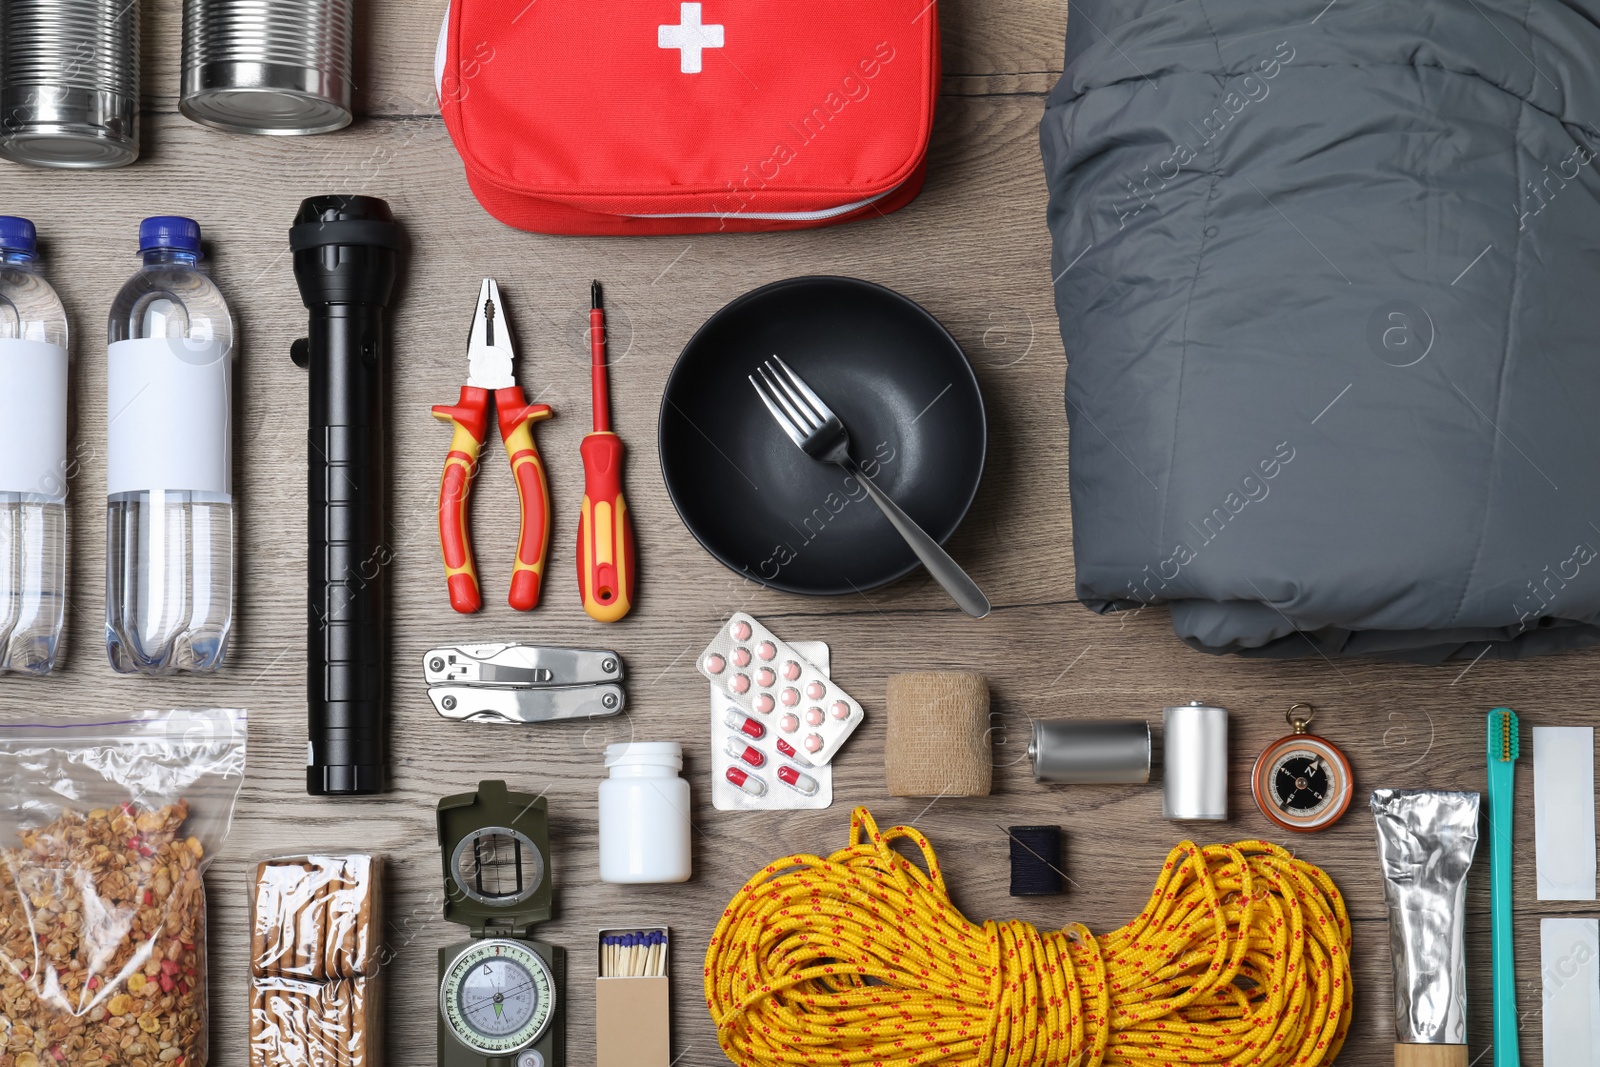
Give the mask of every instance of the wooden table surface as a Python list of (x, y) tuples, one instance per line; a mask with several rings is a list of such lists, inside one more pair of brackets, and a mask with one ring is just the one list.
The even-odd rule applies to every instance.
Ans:
[[(572, 950), (567, 992), (571, 1064), (592, 1063), (595, 929), (663, 921), (673, 928), (673, 1050), (681, 1067), (725, 1063), (703, 1004), (699, 971), (706, 939), (729, 896), (759, 866), (782, 852), (842, 847), (852, 804), (868, 804), (883, 825), (912, 820), (935, 841), (958, 903), (974, 919), (1017, 917), (1048, 927), (1078, 920), (1104, 932), (1138, 913), (1166, 851), (1190, 832), (1211, 839), (1284, 838), (1256, 812), (1245, 778), (1253, 755), (1285, 731), (1281, 711), (1294, 700), (1316, 704), (1319, 728), (1348, 752), (1358, 777), (1358, 803), (1332, 831), (1284, 842), (1332, 873), (1355, 919), (1357, 1018), (1342, 1062), (1363, 1067), (1389, 1063), (1393, 1021), (1386, 927), (1367, 790), (1380, 785), (1483, 789), (1483, 713), (1507, 702), (1530, 724), (1594, 724), (1596, 655), (1427, 667), (1368, 662), (1268, 662), (1201, 656), (1173, 639), (1163, 610), (1100, 618), (1074, 602), (1062, 386), (1066, 365), (1053, 308), (1037, 124), (1062, 62), (1062, 0), (943, 0), (945, 74), (927, 188), (905, 211), (811, 233), (635, 239), (539, 237), (502, 227), (474, 203), (434, 102), (431, 68), (440, 4), (379, 1), (361, 6), (362, 118), (340, 134), (307, 139), (233, 137), (198, 128), (176, 114), (179, 0), (146, 0), (145, 157), (121, 172), (75, 174), (0, 167), (0, 210), (35, 219), (74, 326), (72, 604), (65, 666), (48, 680), (0, 680), (0, 703), (8, 720), (118, 715), (136, 708), (221, 705), (250, 709), (249, 769), (229, 838), (210, 871), (213, 1063), (244, 1063), (246, 875), (251, 856), (340, 844), (384, 851), (393, 861), (388, 999), (389, 1064), (414, 1067), (434, 1062), (435, 949), (458, 935), (441, 917), (434, 803), (492, 776), (549, 798), (560, 914), (541, 935)], [(677, 519), (662, 484), (654, 445), (659, 395), (676, 355), (699, 323), (730, 299), (767, 281), (811, 273), (849, 273), (893, 287), (927, 307), (965, 346), (985, 393), (990, 429), (987, 475), (969, 518), (948, 546), (995, 601), (989, 619), (966, 619), (923, 573), (864, 596), (814, 600), (768, 591), (736, 577), (702, 551)], [(156, 680), (114, 675), (103, 657), (104, 317), (115, 290), (132, 270), (138, 219), (169, 212), (199, 219), (239, 330), (236, 481), (240, 509), (237, 624), (230, 663), (220, 675)], [(369, 800), (320, 800), (304, 795), (306, 378), (288, 357), (306, 322), (286, 253), (286, 229), (302, 196), (354, 191), (388, 198), (414, 244), (396, 314), (390, 415), (392, 792)], [(483, 275), (495, 275), (519, 319), (520, 378), (560, 415), (537, 431), (551, 471), (557, 526), (545, 604), (528, 616), (503, 606), (516, 499), (502, 466), (490, 462), (472, 509), (490, 606), (474, 618), (454, 615), (445, 598), (432, 511), (447, 435), (428, 413), (462, 384), (465, 311)], [(734, 609), (750, 610), (788, 638), (831, 642), (836, 678), (868, 708), (868, 720), (836, 762), (835, 803), (828, 811), (735, 815), (710, 808), (705, 691), (692, 657)], [(1040, 787), (1024, 754), (1030, 719), (1063, 716), (1160, 717), (1160, 708), (1197, 697), (1233, 710), (1231, 822), (1188, 829), (1161, 819), (1159, 787)], [(515, 729), (445, 722), (432, 711), (420, 679), (420, 655), (430, 646), (502, 639), (617, 648), (629, 664), (630, 711), (621, 721)], [(617, 429), (633, 449), (627, 487), (636, 510), (643, 576), (637, 611), (611, 629), (588, 621), (575, 600), (571, 541), (582, 487), (577, 451), (589, 414), (584, 321), (588, 281), (604, 278), (614, 319), (632, 330), (612, 376)], [(969, 799), (889, 799), (883, 773), (885, 677), (897, 671), (948, 668), (987, 673), (998, 723), (994, 795)], [(625, 737), (684, 741), (695, 800), (695, 877), (686, 885), (631, 888), (598, 882), (595, 802), (604, 744)], [(1540, 1057), (1539, 915), (1597, 910), (1535, 902), (1531, 760), (1518, 780), (1516, 922), (1524, 1060)], [(1062, 824), (1072, 889), (1056, 898), (1008, 898), (1005, 824)], [(1490, 1017), (1486, 855), (1470, 890), (1473, 1057), (1487, 1052)]]

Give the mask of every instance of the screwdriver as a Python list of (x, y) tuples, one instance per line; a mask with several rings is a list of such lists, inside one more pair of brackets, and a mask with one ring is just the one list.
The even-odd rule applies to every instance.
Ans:
[(593, 431), (583, 439), (580, 448), (585, 474), (585, 490), (580, 517), (577, 562), (579, 586), (585, 611), (599, 622), (614, 622), (625, 616), (632, 607), (636, 587), (635, 546), (632, 518), (622, 491), (623, 442), (611, 429), (610, 419), (605, 320), (600, 281), (592, 282), (590, 324)]

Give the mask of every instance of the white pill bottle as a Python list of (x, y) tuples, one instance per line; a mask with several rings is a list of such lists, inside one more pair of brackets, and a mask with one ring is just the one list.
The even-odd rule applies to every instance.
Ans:
[(682, 746), (676, 742), (627, 742), (607, 746), (604, 759), (610, 775), (599, 784), (600, 875), (604, 882), (627, 884), (685, 882), (691, 875), (690, 785), (682, 777)]

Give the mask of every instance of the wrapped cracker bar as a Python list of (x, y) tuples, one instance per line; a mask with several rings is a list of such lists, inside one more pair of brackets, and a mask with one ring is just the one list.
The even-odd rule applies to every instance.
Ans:
[(250, 1067), (377, 1067), (377, 1001), (379, 958), (378, 919), (382, 880), (382, 858), (362, 853), (322, 853), (268, 858), (257, 865), (251, 906)]

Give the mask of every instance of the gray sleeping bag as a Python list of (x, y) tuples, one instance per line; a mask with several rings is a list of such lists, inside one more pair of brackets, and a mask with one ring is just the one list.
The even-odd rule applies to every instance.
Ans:
[(1072, 0), (1064, 71), (1042, 122), (1057, 307), (1069, 365), (1066, 388), (1078, 597), (1100, 613), (1168, 604), (1176, 634), (1198, 650), (1270, 656), (1361, 655), (1426, 660), (1539, 654), (1600, 641), (1600, 105), (1600, 2), (1537, 0)]

